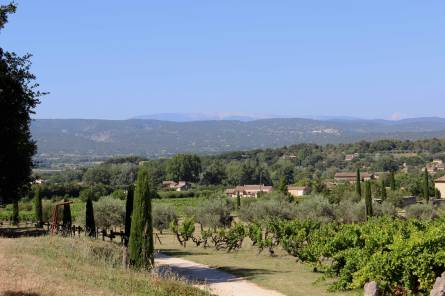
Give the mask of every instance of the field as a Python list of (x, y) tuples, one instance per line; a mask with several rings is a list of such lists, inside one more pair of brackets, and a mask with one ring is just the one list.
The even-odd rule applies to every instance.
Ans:
[(182, 282), (172, 278), (165, 279), (149, 273), (124, 270), (121, 266), (121, 248), (111, 243), (99, 241), (93, 241), (86, 239), (75, 239), (47, 236), (45, 237), (10, 239), (0, 238), (0, 291), (0, 295), (30, 295), (34, 296), (45, 295), (65, 296), (78, 295), (183, 295), (195, 296), (206, 295), (205, 293), (189, 286)]
[(288, 255), (283, 252), (277, 251), (276, 256), (272, 257), (265, 253), (258, 254), (257, 249), (253, 247), (246, 241), (240, 251), (228, 253), (225, 251), (217, 251), (212, 247), (204, 249), (203, 247), (196, 247), (191, 241), (185, 249), (179, 245), (175, 237), (170, 234), (165, 234), (160, 236), (162, 244), (157, 241), (155, 247), (166, 254), (215, 267), (243, 277), (261, 286), (278, 291), (286, 295), (293, 296), (318, 295), (323, 296), (358, 295), (362, 295), (362, 291), (357, 291), (346, 293), (331, 293), (327, 291), (328, 287), (329, 281), (323, 279), (322, 274), (313, 272), (309, 266), (296, 262), (295, 258)]

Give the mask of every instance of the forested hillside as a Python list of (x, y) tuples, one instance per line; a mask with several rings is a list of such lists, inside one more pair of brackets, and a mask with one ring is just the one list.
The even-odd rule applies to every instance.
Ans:
[(364, 140), (373, 140), (386, 138), (405, 139), (420, 139), (438, 137), (445, 137), (445, 119), (435, 118), (420, 118), (397, 121), (373, 120), (331, 120), (327, 121), (306, 119), (269, 119), (246, 122), (236, 121), (222, 121), (174, 122), (151, 120), (81, 120), (75, 119), (35, 120), (32, 125), (32, 135), (37, 142), (39, 154), (56, 155), (66, 154), (87, 156), (134, 155), (140, 155), (152, 157), (167, 156), (182, 152), (188, 152), (210, 154), (231, 151), (278, 147), (300, 143), (314, 143), (318, 144), (337, 143), (349, 143)]

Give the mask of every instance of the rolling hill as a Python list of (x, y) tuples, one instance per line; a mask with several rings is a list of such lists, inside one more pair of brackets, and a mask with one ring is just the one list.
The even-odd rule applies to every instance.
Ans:
[(181, 122), (164, 121), (148, 119), (113, 120), (77, 119), (38, 119), (33, 121), (31, 129), (38, 146), (38, 154), (43, 155), (89, 155), (102, 156), (135, 154), (153, 157), (168, 156), (179, 152), (212, 153), (260, 148), (270, 148), (306, 142), (322, 144), (333, 143), (347, 143), (362, 140), (372, 140), (385, 138), (408, 139), (416, 139), (438, 137), (445, 137), (445, 118), (416, 118), (397, 121), (377, 120), (318, 120), (295, 118), (265, 119), (249, 121), (225, 120)]

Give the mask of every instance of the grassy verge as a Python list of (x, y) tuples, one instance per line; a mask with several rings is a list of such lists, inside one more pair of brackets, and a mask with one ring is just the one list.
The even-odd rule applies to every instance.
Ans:
[(362, 295), (363, 291), (358, 291), (346, 293), (333, 293), (327, 292), (329, 280), (322, 280), (322, 274), (313, 272), (309, 266), (296, 262), (295, 258), (288, 255), (284, 251), (277, 250), (277, 255), (272, 257), (265, 253), (258, 254), (257, 249), (251, 246), (249, 242), (245, 242), (241, 250), (237, 252), (228, 253), (225, 251), (217, 251), (213, 248), (195, 247), (191, 241), (186, 248), (181, 248), (173, 235), (163, 234), (161, 238), (162, 245), (156, 240), (156, 248), (167, 254), (222, 269), (245, 278), (261, 286), (278, 291), (286, 295), (292, 296), (321, 295), (319, 296)]
[(0, 272), (0, 296), (9, 292), (34, 293), (38, 295), (164, 295), (205, 295), (205, 293), (190, 286), (174, 278), (165, 278), (146, 272), (138, 272), (121, 269), (121, 250), (119, 246), (101, 241), (94, 241), (87, 239), (75, 239), (47, 236), (36, 238), (0, 239), (0, 263), (4, 268)]

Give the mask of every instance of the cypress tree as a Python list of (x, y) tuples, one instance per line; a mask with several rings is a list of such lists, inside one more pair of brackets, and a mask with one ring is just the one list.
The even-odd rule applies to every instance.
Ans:
[(136, 185), (131, 223), (131, 227), (129, 245), (129, 257), (131, 265), (136, 268), (151, 269), (154, 265), (154, 253), (153, 236), (152, 215), (151, 198), (157, 194), (150, 186), (150, 179), (146, 170), (142, 167), (140, 167), (136, 184)]
[(382, 200), (386, 200), (387, 196), (386, 186), (384, 180), (382, 180), (381, 185), (381, 198)]
[(372, 200), (371, 183), (368, 181), (366, 181), (365, 184), (365, 202), (366, 214), (367, 218), (373, 216)]
[(37, 227), (42, 227), (43, 225), (43, 213), (42, 204), (41, 191), (40, 186), (37, 186), (35, 191), (34, 200), (35, 218), (37, 223)]
[(131, 185), (128, 188), (127, 192), (126, 205), (125, 224), (125, 235), (126, 237), (124, 241), (125, 246), (128, 246), (128, 242), (130, 235), (131, 227), (132, 215), (133, 207), (134, 191), (134, 187), (135, 186)]
[(394, 171), (391, 171), (389, 177), (390, 187), (392, 191), (395, 191), (396, 189), (395, 175)]
[(18, 202), (19, 201), (15, 200), (13, 202), (13, 209), (11, 219), (11, 223), (14, 225), (18, 225), (19, 221), (19, 209)]
[[(71, 228), (72, 220), (71, 212), (70, 208), (70, 204), (65, 204), (63, 207), (63, 225), (65, 229), (69, 229)], [(65, 202), (69, 201), (65, 199), (64, 199)]]
[(86, 217), (85, 224), (85, 230), (87, 234), (91, 237), (95, 237), (96, 235), (96, 229), (94, 215), (93, 203), (91, 197), (88, 197), (87, 201), (86, 202), (86, 210), (85, 219)]
[(435, 188), (435, 197), (436, 199), (440, 199), (441, 197), (441, 193), (439, 189)]
[(361, 169), (357, 168), (356, 181), (356, 192), (357, 196), (361, 197), (362, 193), (361, 195), (361, 183), (360, 170)]
[(426, 167), (424, 171), (423, 189), (423, 198), (425, 199), (426, 203), (429, 203), (429, 175)]
[(237, 209), (239, 210), (241, 207), (241, 200), (239, 192), (237, 192), (237, 198), (236, 196), (237, 202)]

